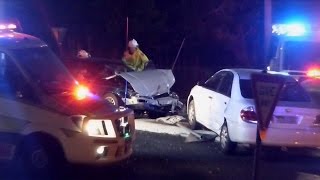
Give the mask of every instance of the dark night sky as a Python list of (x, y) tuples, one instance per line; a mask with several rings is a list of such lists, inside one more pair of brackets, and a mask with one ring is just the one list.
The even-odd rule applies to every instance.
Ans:
[[(254, 67), (265, 65), (261, 55), (263, 40), (263, 5), (262, 0), (181, 0), (54, 0), (1, 0), (0, 5), (1, 9), (0, 14), (9, 17), (17, 17), (21, 22), (25, 32), (35, 35), (47, 41), (54, 49), (55, 45), (49, 26), (62, 26), (68, 28), (68, 32), (64, 42), (64, 48), (67, 54), (74, 54), (78, 48), (89, 49), (94, 56), (113, 58), (120, 58), (125, 45), (125, 18), (129, 15), (129, 36), (137, 39), (145, 53), (160, 67), (170, 67), (183, 38), (188, 35), (185, 45), (178, 63), (178, 73), (193, 71), (196, 67), (201, 73), (188, 74), (191, 82), (196, 80), (225, 67), (241, 67), (250, 65)], [(294, 0), (299, 3), (293, 4), (293, 0), (274, 0), (274, 21), (281, 21), (283, 17), (296, 17), (308, 19), (315, 16), (312, 12), (318, 12), (319, 1), (313, 0)], [(203, 17), (209, 14), (204, 22)]]

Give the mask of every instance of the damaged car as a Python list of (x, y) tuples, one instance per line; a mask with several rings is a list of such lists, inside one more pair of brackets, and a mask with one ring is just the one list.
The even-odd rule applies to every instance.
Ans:
[(128, 107), (134, 110), (136, 114), (141, 115), (147, 113), (150, 118), (154, 118), (178, 113), (183, 107), (183, 103), (179, 100), (179, 96), (174, 92), (170, 91), (175, 82), (175, 77), (170, 69), (150, 69), (140, 72), (123, 72), (124, 66), (117, 62), (94, 58), (89, 58), (87, 59), (75, 59), (66, 61), (66, 65), (69, 69), (78, 79), (78, 81), (83, 81), (97, 94), (117, 107), (124, 106)]

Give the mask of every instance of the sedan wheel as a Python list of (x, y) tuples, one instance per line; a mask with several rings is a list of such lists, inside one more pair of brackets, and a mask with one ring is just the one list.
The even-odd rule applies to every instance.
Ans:
[(117, 107), (121, 106), (122, 105), (121, 101), (122, 100), (115, 95), (116, 94), (111, 93), (107, 93), (104, 97), (105, 101), (106, 100), (111, 104)]
[(195, 110), (194, 102), (193, 100), (189, 103), (188, 114), (188, 121), (191, 129), (196, 129), (197, 123), (196, 119)]
[(113, 105), (116, 105), (115, 99), (114, 99), (111, 97), (106, 97), (105, 99)]
[(229, 135), (228, 128), (226, 123), (225, 122), (221, 129), (220, 136), (220, 147), (222, 152), (226, 154), (231, 154), (236, 150), (237, 144), (237, 143), (231, 141)]

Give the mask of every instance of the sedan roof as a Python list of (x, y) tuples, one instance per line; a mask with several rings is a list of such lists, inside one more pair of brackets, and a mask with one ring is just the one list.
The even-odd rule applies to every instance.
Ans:
[[(240, 79), (251, 79), (251, 75), (254, 73), (261, 73), (264, 71), (260, 69), (251, 69), (239, 68), (237, 69), (227, 69), (225, 70), (233, 72), (237, 74), (238, 74)], [(269, 74), (273, 74), (284, 75), (286, 77), (287, 81), (293, 81), (291, 80), (295, 81), (293, 77), (292, 77), (288, 74), (282, 73), (280, 72), (268, 71)]]
[(264, 70), (258, 69), (244, 69), (241, 68), (237, 69), (228, 69), (228, 70), (233, 72), (237, 74), (238, 74), (240, 79), (251, 79), (251, 75), (254, 73), (260, 73)]

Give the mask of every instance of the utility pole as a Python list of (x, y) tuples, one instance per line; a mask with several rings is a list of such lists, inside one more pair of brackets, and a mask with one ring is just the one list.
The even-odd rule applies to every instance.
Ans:
[(127, 15), (126, 20), (126, 40), (125, 45), (127, 45), (129, 36), (129, 18)]
[(268, 53), (270, 45), (272, 29), (272, 0), (264, 0), (264, 58), (266, 62), (270, 61), (266, 58), (268, 57)]

